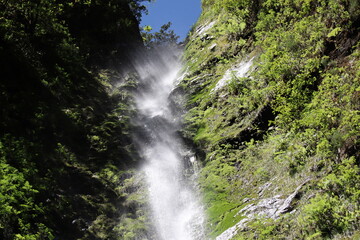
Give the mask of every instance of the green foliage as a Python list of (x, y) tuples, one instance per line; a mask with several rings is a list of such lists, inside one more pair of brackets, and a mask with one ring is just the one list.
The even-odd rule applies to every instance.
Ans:
[(127, 207), (130, 211), (123, 215), (118, 223), (114, 229), (119, 239), (125, 239), (144, 238), (144, 239), (148, 238), (150, 234), (148, 230), (152, 228), (149, 213), (147, 204), (147, 200), (148, 194), (145, 189), (144, 178), (134, 171), (127, 171), (123, 172), (121, 177), (122, 181), (118, 183), (117, 189), (125, 200), (122, 202), (123, 206)]
[(143, 2), (152, 2), (156, 0), (128, 0), (128, 1), (130, 5), (131, 9), (139, 22), (141, 21), (141, 17), (144, 13), (146, 14), (148, 13), (146, 8), (147, 7), (143, 5)]
[[(262, 64), (257, 76), (264, 77), (273, 87), (274, 95), (274, 110), (280, 113), (278, 120), (286, 125), (290, 122), (299, 117), (298, 113), (303, 109), (305, 104), (309, 102), (319, 80), (317, 77), (323, 68), (321, 59), (325, 49), (325, 45), (327, 38), (337, 35), (341, 30), (341, 26), (345, 26), (345, 22), (349, 21), (349, 15), (344, 11), (338, 18), (332, 17), (335, 13), (336, 9), (342, 9), (345, 7), (335, 0), (328, 4), (323, 1), (318, 2), (318, 7), (312, 11), (304, 4), (300, 10), (289, 2), (278, 2), (266, 1), (264, 4), (265, 7), (260, 14), (256, 35), (260, 41), (259, 44), (266, 53), (261, 56)], [(275, 14), (274, 9), (280, 9), (284, 12), (279, 12)], [(331, 25), (340, 25), (332, 30)], [(326, 23), (322, 20), (325, 16), (328, 20)], [(326, 5), (328, 10), (323, 10)]]
[(5, 158), (2, 158), (0, 165), (0, 230), (0, 234), (6, 239), (53, 239), (51, 232), (44, 224), (40, 223), (36, 224), (32, 223), (32, 219), (44, 213), (40, 206), (36, 204), (34, 198), (38, 191), (33, 188), (25, 178), (23, 174), (16, 169), (5, 163)]
[(173, 30), (170, 29), (170, 28), (172, 24), (173, 23), (169, 22), (166, 24), (162, 25), (159, 31), (160, 32), (151, 33), (152, 29), (150, 26), (145, 26), (141, 34), (145, 45), (148, 48), (155, 48), (163, 46), (176, 46), (178, 42), (179, 36), (176, 35)]
[(248, 37), (248, 33), (252, 30), (250, 28), (254, 26), (255, 20), (253, 17), (254, 15), (254, 11), (257, 11), (258, 6), (256, 1), (240, 0), (242, 1), (232, 0), (226, 0), (224, 1), (216, 1), (213, 7), (213, 11), (219, 16), (217, 20), (218, 24), (217, 30), (219, 35), (228, 35), (230, 39), (236, 39), (238, 40), (240, 36)]
[[(61, 239), (104, 239), (114, 232), (110, 229), (115, 226), (121, 214), (115, 213), (115, 201), (121, 193), (116, 192), (118, 171), (133, 161), (129, 119), (132, 114), (130, 92), (136, 87), (135, 78), (125, 78), (120, 72), (119, 66), (126, 67), (132, 48), (142, 45), (137, 19), (144, 10), (141, 0), (117, 1), (119, 0), (93, 1), (84, 0), (63, 2), (55, 0), (24, 1), (16, 0), (0, 0), (0, 63), (2, 67), (2, 74), (0, 86), (0, 98), (2, 115), (0, 126), (0, 166), (0, 198), (1, 206), (0, 239), (53, 239), (52, 233)], [(115, 166), (105, 174), (101, 172), (108, 166)]]
[(270, 238), (273, 239), (281, 239), (284, 237), (282, 236), (278, 236), (276, 235), (277, 227), (277, 221), (271, 219), (260, 217), (258, 217), (254, 219), (248, 224), (248, 227), (252, 230), (242, 236), (239, 236), (239, 238), (235, 238), (240, 240), (247, 239), (258, 239), (265, 240)]
[(144, 213), (137, 212), (135, 216), (131, 216), (123, 218), (119, 224), (115, 228), (115, 230), (120, 238), (120, 239), (129, 240), (135, 239), (142, 236), (145, 237), (146, 235), (146, 230), (147, 230), (149, 226), (148, 227), (149, 222), (147, 218), (143, 216)]
[(359, 168), (354, 157), (343, 160), (341, 164), (337, 165), (335, 171), (325, 176), (319, 184), (320, 189), (324, 191), (322, 194), (318, 194), (315, 198), (311, 199), (310, 203), (304, 206), (304, 210), (300, 220), (303, 228), (314, 236), (328, 237), (337, 232), (342, 232), (360, 225), (360, 223), (357, 217), (360, 213), (359, 204), (360, 191), (359, 190), (360, 185)]
[(349, 199), (355, 203), (359, 203), (360, 188), (359, 187), (360, 183), (360, 179), (359, 175), (360, 169), (356, 162), (355, 157), (351, 157), (343, 160), (342, 163), (337, 166), (334, 172), (328, 175), (324, 178), (320, 184), (320, 187), (326, 191), (330, 195), (341, 197), (342, 196)]
[[(279, 195), (285, 198), (304, 182), (313, 179), (303, 186), (291, 204), (289, 211), (296, 209), (290, 214), (285, 214), (275, 221), (265, 218), (253, 219), (234, 239), (321, 239), (330, 238), (339, 239), (343, 236), (355, 236), (359, 223), (355, 216), (358, 215), (358, 172), (360, 119), (359, 104), (359, 64), (358, 17), (353, 14), (359, 11), (359, 5), (356, 1), (326, 0), (299, 0), (227, 1), (203, 0), (203, 13), (190, 38), (185, 51), (185, 59), (188, 65), (182, 85), (189, 93), (188, 113), (185, 119), (184, 135), (194, 141), (197, 149), (201, 149), (204, 154), (200, 185), (203, 191), (208, 215), (208, 227), (213, 238), (241, 219), (236, 213), (246, 205)], [(233, 77), (223, 89), (215, 89), (216, 83), (231, 69), (255, 55), (251, 75), (245, 78)], [(210, 23), (215, 24), (209, 29), (205, 29)]]
[(339, 219), (339, 211), (338, 207), (339, 203), (336, 199), (326, 196), (317, 195), (314, 199), (312, 199), (311, 203), (304, 207), (304, 213), (307, 217), (304, 218), (304, 223), (306, 223), (305, 230), (310, 232), (317, 229), (321, 232), (316, 232), (310, 236), (311, 239), (314, 235), (319, 236), (320, 233), (323, 237), (330, 236), (332, 232), (337, 232), (343, 230), (346, 226), (344, 222)]

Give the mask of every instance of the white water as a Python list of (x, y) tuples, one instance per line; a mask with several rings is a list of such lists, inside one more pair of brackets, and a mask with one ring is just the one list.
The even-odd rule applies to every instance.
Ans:
[(185, 164), (186, 161), (194, 163), (194, 156), (185, 156), (186, 151), (182, 145), (180, 140), (176, 137), (176, 132), (179, 128), (177, 119), (173, 115), (169, 105), (169, 96), (174, 87), (181, 65), (173, 53), (167, 51), (158, 55), (153, 59), (137, 68), (139, 74), (142, 82), (139, 92), (136, 97), (136, 104), (139, 111), (139, 115), (138, 124), (145, 130), (141, 135), (137, 137), (139, 150), (145, 159), (145, 163), (143, 167), (148, 185), (150, 206), (152, 211), (151, 215), (156, 234), (156, 240), (200, 240), (205, 239), (203, 224), (204, 220), (203, 211), (194, 186), (194, 175), (191, 179), (185, 176)]

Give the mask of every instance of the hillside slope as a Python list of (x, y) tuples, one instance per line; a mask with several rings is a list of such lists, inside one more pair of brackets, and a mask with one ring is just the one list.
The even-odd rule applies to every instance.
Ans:
[(255, 1), (217, 0), (202, 0), (203, 12), (198, 22), (190, 33), (185, 52), (185, 75), (180, 85), (189, 97), (183, 132), (184, 138), (193, 143), (203, 163), (200, 181), (208, 216), (208, 229), (212, 238), (220, 239), (359, 239), (360, 190), (360, 133), (360, 5), (358, 1), (326, 0), (259, 0)]

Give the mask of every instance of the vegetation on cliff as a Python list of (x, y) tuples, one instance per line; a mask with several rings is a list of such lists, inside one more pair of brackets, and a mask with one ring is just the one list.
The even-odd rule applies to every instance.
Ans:
[(360, 206), (359, 193), (360, 87), (360, 50), (359, 45), (360, 33), (360, 4), (354, 0), (266, 0), (248, 1), (228, 0), (224, 1), (203, 0), (203, 13), (189, 36), (184, 58), (187, 65), (184, 70), (186, 74), (181, 84), (189, 96), (188, 107), (183, 135), (194, 142), (204, 165), (199, 182), (203, 191), (208, 217), (208, 228), (211, 236), (216, 237), (228, 229), (219, 239), (269, 239), (322, 239), (326, 238), (351, 239), (358, 237)]
[(1, 71), (0, 94), (1, 111), (0, 138), (0, 239), (125, 239), (118, 219), (132, 214), (136, 215), (131, 204), (125, 201), (129, 191), (126, 187), (126, 179), (131, 179), (131, 171), (124, 171), (135, 165), (130, 130), (129, 117), (133, 114), (129, 93), (135, 86), (134, 78), (125, 74), (124, 69), (129, 67), (129, 58), (133, 49), (143, 46), (138, 26), (138, 20), (144, 8), (139, 0), (74, 1), (40, 0), (34, 1), (0, 0), (0, 53)]
[[(184, 76), (177, 91), (187, 93), (189, 99), (182, 134), (186, 143), (193, 142), (203, 165), (199, 179), (208, 216), (208, 230), (211, 237), (222, 239), (354, 239), (360, 238), (360, 168), (360, 78), (360, 3), (356, 0), (203, 0), (203, 14), (188, 37), (184, 58)], [(146, 38), (149, 48), (164, 41), (176, 42), (177, 38), (167, 23), (160, 33), (141, 35), (137, 25), (143, 11), (142, 0), (83, 0), (66, 2), (55, 0), (22, 1), (18, 0), (0, 0), (0, 56), (1, 70), (0, 93), (1, 112), (0, 133), (0, 239), (137, 239), (149, 237), (145, 194), (141, 180), (133, 170), (138, 160), (130, 134), (134, 131), (129, 121), (134, 114), (131, 93), (138, 85), (129, 60), (133, 50), (142, 46), (142, 37)]]

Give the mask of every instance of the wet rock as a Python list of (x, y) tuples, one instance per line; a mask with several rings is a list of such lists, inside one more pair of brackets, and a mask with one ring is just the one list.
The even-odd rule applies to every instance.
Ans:
[(211, 45), (208, 49), (211, 51), (215, 51), (215, 50), (217, 46), (217, 44), (215, 43)]
[(264, 190), (266, 190), (273, 184), (270, 182), (268, 182), (263, 185), (264, 186), (259, 187), (259, 192), (258, 193), (260, 197), (262, 197), (264, 192), (266, 191)]
[(249, 75), (253, 63), (254, 57), (246, 61), (243, 61), (231, 68), (226, 71), (224, 75), (218, 82), (214, 88), (212, 89), (212, 93), (216, 92), (217, 91), (225, 86), (234, 78), (238, 79), (241, 78), (248, 76), (248, 73)]
[(209, 30), (215, 25), (215, 21), (212, 21), (212, 22), (202, 25), (197, 28), (195, 32), (195, 35), (202, 36), (204, 36), (207, 32)]
[(206, 41), (214, 39), (215, 37), (211, 35), (207, 34), (200, 38), (201, 41)]
[(177, 87), (173, 89), (169, 95), (168, 99), (169, 105), (170, 110), (172, 114), (175, 118), (180, 118), (185, 112), (184, 107), (186, 103), (186, 97), (184, 89), (181, 87)]
[[(294, 192), (284, 199), (282, 195), (277, 195), (271, 198), (266, 198), (261, 200), (257, 203), (252, 203), (248, 205), (239, 211), (236, 215), (243, 215), (245, 218), (240, 221), (235, 225), (224, 232), (215, 239), (218, 240), (227, 240), (231, 239), (240, 231), (245, 229), (247, 222), (260, 216), (273, 219), (277, 219), (283, 214), (291, 211), (293, 208), (292, 204), (294, 199), (298, 196), (300, 190), (304, 185), (310, 181), (310, 179), (308, 179), (305, 181), (296, 188)], [(246, 202), (250, 202), (248, 198)]]

